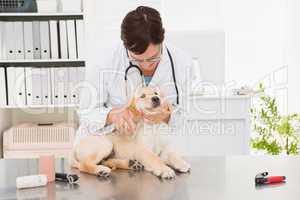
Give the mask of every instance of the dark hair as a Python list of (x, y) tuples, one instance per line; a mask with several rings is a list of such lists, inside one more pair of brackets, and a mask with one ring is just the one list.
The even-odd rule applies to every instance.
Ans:
[(162, 43), (164, 39), (164, 35), (165, 31), (162, 25), (162, 21), (159, 12), (153, 8), (144, 6), (139, 6), (134, 10), (129, 12), (125, 17), (121, 25), (121, 38), (125, 47), (126, 48), (136, 54), (141, 54), (145, 52), (150, 43), (157, 44)]

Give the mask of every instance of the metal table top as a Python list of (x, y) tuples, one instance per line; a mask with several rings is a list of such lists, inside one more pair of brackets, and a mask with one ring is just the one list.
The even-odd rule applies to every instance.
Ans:
[[(239, 199), (267, 199), (278, 200), (286, 199), (291, 200), (300, 198), (300, 157), (270, 157), (233, 156), (229, 157), (192, 157), (186, 159), (192, 164), (192, 171), (188, 174), (178, 174), (174, 180), (162, 180), (147, 172), (132, 172), (124, 170), (119, 170), (113, 171), (110, 178), (106, 180), (100, 179), (95, 176), (81, 173), (78, 185), (70, 185), (60, 182), (53, 182), (44, 187), (19, 190), (15, 188), (15, 181), (17, 176), (36, 174), (38, 170), (38, 160), (34, 159), (14, 159), (0, 160), (0, 199), (72, 199), (99, 200), (103, 199), (108, 200), (147, 200), (172, 199), (176, 200), (203, 199), (226, 199), (230, 200)], [(256, 187), (254, 183), (254, 178), (256, 174), (267, 170), (272, 175), (285, 175), (287, 179), (286, 183), (266, 186)], [(79, 172), (69, 168), (66, 160), (60, 159), (56, 161), (56, 172)]]

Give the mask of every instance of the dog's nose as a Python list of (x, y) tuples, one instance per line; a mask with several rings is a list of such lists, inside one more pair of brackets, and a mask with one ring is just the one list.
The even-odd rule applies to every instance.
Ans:
[(153, 104), (154, 108), (155, 107), (160, 105), (160, 98), (156, 96), (155, 96), (151, 98), (151, 100)]

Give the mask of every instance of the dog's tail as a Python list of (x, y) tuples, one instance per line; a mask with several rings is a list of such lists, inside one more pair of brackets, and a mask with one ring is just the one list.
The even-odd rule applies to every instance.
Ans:
[(77, 148), (73, 147), (69, 155), (69, 162), (71, 167), (79, 168), (79, 162), (76, 156), (76, 152), (75, 149)]

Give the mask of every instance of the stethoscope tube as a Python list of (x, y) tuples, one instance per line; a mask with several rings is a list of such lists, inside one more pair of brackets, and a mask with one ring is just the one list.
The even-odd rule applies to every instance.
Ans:
[[(179, 94), (176, 78), (174, 64), (171, 54), (168, 48), (166, 48), (171, 65), (173, 81), (174, 82), (175, 90), (177, 95), (176, 100), (177, 105), (179, 105)], [(142, 83), (144, 86), (144, 76), (142, 70), (138, 67), (140, 66), (134, 65), (130, 60), (129, 64), (130, 65), (126, 68), (124, 78), (127, 85), (128, 76), (127, 78), (128, 72), (131, 68), (135, 68), (139, 71), (140, 75), (142, 78), (143, 79)], [(126, 89), (126, 93), (127, 95), (127, 91)], [(127, 54), (128, 56), (128, 53)]]
[(174, 64), (171, 54), (168, 48), (166, 48), (171, 64), (172, 71), (172, 75), (175, 88), (177, 96), (176, 97), (176, 102), (178, 106), (179, 104), (179, 93), (178, 89), (177, 84), (175, 73)]

